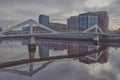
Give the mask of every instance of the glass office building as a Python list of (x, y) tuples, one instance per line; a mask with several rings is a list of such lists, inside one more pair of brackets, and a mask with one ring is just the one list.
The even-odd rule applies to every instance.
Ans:
[(70, 17), (68, 20), (67, 18), (68, 30), (78, 30), (79, 28), (78, 20), (79, 22), (79, 16), (74, 16)]
[(30, 27), (28, 26), (26, 27), (22, 27), (22, 32), (26, 34), (30, 33)]
[(39, 15), (39, 23), (47, 27), (49, 27), (49, 16), (43, 15)]
[(74, 16), (70, 17), (67, 21), (69, 31), (70, 30), (77, 30), (82, 31), (91, 27), (96, 24), (105, 32), (109, 31), (108, 30), (108, 15), (106, 11), (101, 11), (97, 12), (90, 12), (78, 15), (79, 16)]
[(84, 14), (80, 14), (79, 16), (79, 20), (78, 25), (79, 23), (79, 29), (84, 30), (91, 27), (92, 26), (96, 24), (98, 24), (98, 15), (91, 13), (88, 13)]
[(58, 23), (50, 23), (49, 25), (49, 29), (50, 28), (56, 31), (60, 32), (67, 31), (67, 25), (66, 24)]

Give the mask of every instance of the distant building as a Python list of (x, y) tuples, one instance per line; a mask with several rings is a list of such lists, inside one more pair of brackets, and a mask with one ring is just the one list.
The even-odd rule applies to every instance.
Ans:
[(39, 15), (39, 23), (47, 27), (49, 27), (49, 16), (43, 15)]
[(74, 16), (70, 17), (67, 21), (68, 26), (68, 30), (79, 30), (79, 23), (78, 25), (79, 20), (79, 16)]
[[(48, 30), (42, 28), (38, 26), (33, 26), (33, 32), (35, 33), (39, 33), (48, 32), (50, 31), (46, 31)], [(30, 33), (30, 27), (28, 26), (26, 27), (22, 27), (22, 31), (25, 35), (26, 34)]]
[(120, 34), (120, 29), (116, 30), (113, 30), (108, 32), (108, 33), (113, 34)]
[(67, 27), (67, 25), (66, 24), (56, 23), (50, 23), (49, 28), (53, 29), (54, 30), (59, 32), (63, 32), (68, 30)]
[(68, 29), (71, 30), (77, 30), (81, 31), (82, 29), (82, 31), (86, 29), (91, 27), (96, 24), (105, 32), (109, 31), (108, 30), (108, 15), (106, 11), (100, 11), (98, 12), (90, 12), (82, 14), (77, 15), (79, 16), (74, 16), (70, 17), (67, 21), (68, 25)]
[(28, 26), (26, 27), (22, 27), (22, 31), (25, 35), (26, 34), (30, 33), (30, 27)]
[(80, 14), (79, 16), (79, 20), (78, 25), (79, 23), (79, 28), (80, 30), (84, 30), (91, 27), (96, 24), (98, 24), (98, 15), (93, 13), (87, 13), (83, 14)]
[(34, 26), (33, 28), (33, 32), (36, 33), (40, 33), (51, 32), (47, 30), (38, 26)]

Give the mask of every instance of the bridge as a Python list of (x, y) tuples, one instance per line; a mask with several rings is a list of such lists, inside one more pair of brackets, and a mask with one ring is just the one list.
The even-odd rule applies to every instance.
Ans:
[[(9, 28), (4, 30), (0, 32), (0, 38), (15, 37), (25, 37), (32, 36), (42, 38), (57, 39), (75, 39), (80, 40), (84, 39), (83, 40), (85, 39), (97, 41), (101, 40), (105, 41), (108, 40), (113, 41), (113, 40), (117, 41), (115, 40), (119, 41), (120, 39), (120, 34), (112, 34), (104, 33), (102, 30), (97, 24), (89, 28), (88, 29), (81, 32), (58, 32), (54, 30), (52, 30), (52, 29), (41, 24), (35, 21), (35, 20), (30, 19), (28, 20), (27, 20), (21, 23), (14, 26), (9, 27)], [(30, 33), (28, 34), (20, 34), (8, 35), (4, 35), (5, 33), (10, 31), (11, 30), (22, 27), (22, 26), (26, 26), (24, 25), (29, 25), (30, 29)], [(34, 25), (38, 25), (37, 26), (44, 29), (48, 31), (47, 33), (34, 33), (33, 30)]]

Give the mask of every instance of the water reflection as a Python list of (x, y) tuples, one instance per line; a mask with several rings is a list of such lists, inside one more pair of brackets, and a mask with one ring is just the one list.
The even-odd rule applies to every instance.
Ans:
[[(36, 64), (30, 63), (25, 65), (15, 66), (11, 68), (5, 68), (0, 70), (0, 71), (2, 71), (2, 72), (11, 72), (11, 73), (16, 73), (16, 74), (24, 75), (24, 76), (29, 76), (32, 77), (36, 73), (41, 70), (48, 66), (46, 66), (53, 62), (54, 60), (51, 60), (43, 63), (44, 63), (40, 64), (40, 67), (37, 68), (37, 69), (34, 69), (34, 66)], [(22, 70), (19, 70), (22, 67), (23, 68), (26, 70), (22, 71)], [(28, 72), (26, 68), (28, 68)], [(18, 69), (18, 70), (17, 70)]]
[(48, 47), (40, 46), (39, 47), (39, 57), (49, 57), (49, 48)]
[[(65, 49), (67, 50), (67, 54), (68, 56), (71, 55), (81, 55), (88, 54), (82, 57), (82, 55), (79, 59), (79, 61), (87, 64), (95, 63), (99, 62), (97, 63), (106, 63), (108, 59), (108, 50), (107, 48), (109, 47), (105, 46), (94, 45), (88, 46), (84, 45), (84, 46), (77, 43), (66, 44), (64, 43), (59, 43), (47, 41), (39, 41), (39, 53), (40, 57), (48, 57), (49, 55), (49, 50), (56, 50), (54, 51), (59, 50), (65, 50)], [(85, 41), (84, 43), (86, 44)], [(93, 53), (95, 54), (92, 54)]]
[[(109, 55), (108, 50), (108, 46), (102, 45), (94, 45), (94, 42), (81, 42), (83, 41), (75, 42), (65, 41), (47, 40), (36, 40), (32, 42), (31, 41), (31, 37), (30, 40), (24, 40), (22, 41), (22, 45), (27, 46), (29, 54), (29, 59), (25, 59), (2, 64), (0, 64), (0, 68), (4, 68), (0, 70), (2, 71), (9, 72), (18, 74), (28, 76), (32, 76), (38, 72), (44, 69), (51, 64), (56, 61), (63, 60), (70, 60), (74, 61), (75, 60), (79, 62), (79, 63), (92, 64), (99, 63), (104, 64), (102, 63), (107, 63)], [(35, 56), (38, 55), (37, 57)], [(34, 63), (37, 62), (39, 63)], [(36, 67), (37, 65), (37, 69)], [(20, 68), (21, 67), (23, 68)]]
[(83, 57), (79, 58), (79, 61), (87, 64), (99, 63), (103, 63), (102, 64), (107, 62), (108, 60), (108, 50), (106, 48), (106, 50), (99, 52), (95, 54), (90, 55)]
[[(37, 44), (36, 46), (36, 43), (32, 43), (30, 42), (28, 43), (29, 59), (32, 60), (32, 59), (34, 60), (35, 55), (36, 51), (36, 47), (38, 46), (38, 51), (40, 59), (41, 58), (50, 58), (54, 56), (64, 56), (62, 57), (67, 56), (74, 56), (78, 57), (76, 56), (80, 57), (79, 60), (81, 62), (87, 63), (87, 64), (99, 62), (100, 63), (106, 63), (108, 58), (108, 52), (107, 48), (108, 48), (107, 46), (93, 45), (88, 46), (90, 45), (85, 46), (87, 45), (82, 45), (78, 43), (69, 43), (71, 44), (67, 43), (69, 44), (64, 43), (49, 41), (45, 41), (39, 40), (41, 41), (37, 41)], [(62, 54), (60, 53), (56, 53), (51, 55), (51, 52), (50, 52), (52, 49), (52, 53), (56, 51), (60, 51), (58, 52), (65, 50), (66, 50), (67, 54), (66, 53)], [(83, 42), (81, 42), (85, 44), (87, 43)]]
[(31, 60), (35, 57), (36, 47), (36, 45), (34, 44), (28, 44), (28, 46), (29, 58)]

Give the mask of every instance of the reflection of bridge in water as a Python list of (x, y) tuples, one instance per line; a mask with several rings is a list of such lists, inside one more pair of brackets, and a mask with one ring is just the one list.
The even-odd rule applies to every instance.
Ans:
[[(64, 49), (65, 49), (69, 48), (68, 49), (72, 50), (72, 47), (76, 47), (75, 48), (79, 47), (80, 50), (82, 48), (86, 50), (83, 51), (82, 49), (79, 53), (74, 51), (74, 53), (69, 51), (68, 50), (68, 54), (66, 55), (53, 56), (49, 56), (49, 52), (48, 51), (48, 55), (44, 55), (43, 57), (44, 52), (40, 52), (39, 55), (40, 53), (40, 58), (34, 58), (35, 56), (34, 57), (35, 53), (35, 50), (32, 49), (35, 49), (36, 46), (32, 45), (29, 45), (28, 48), (29, 53), (30, 57), (30, 59), (26, 59), (18, 61), (16, 61), (0, 64), (0, 67), (4, 69), (1, 69), (0, 71), (5, 72), (9, 72), (18, 74), (27, 76), (31, 76), (30, 77), (37, 73), (38, 71), (42, 70), (48, 66), (50, 63), (51, 65), (53, 61), (54, 62), (58, 60), (62, 60), (63, 61), (67, 59), (68, 61), (68, 59), (71, 60), (79, 60), (79, 62), (82, 62), (86, 64), (95, 63), (106, 63), (108, 58), (108, 56), (107, 47), (103, 46), (105, 47), (101, 46), (94, 46), (96, 45), (91, 46), (91, 48), (86, 46), (82, 46), (70, 45), (72, 44), (68, 45), (67, 43), (67, 45), (63, 43), (64, 44), (60, 43), (62, 44), (58, 43), (59, 44), (55, 43), (51, 43), (51, 45), (62, 46), (62, 45), (67, 47), (64, 47)], [(51, 47), (47, 44), (50, 44), (50, 42), (40, 41), (38, 45), (41, 47), (48, 48), (49, 48)], [(34, 67), (36, 63), (32, 63), (34, 62), (40, 62), (36, 65), (40, 64), (38, 65), (40, 66), (35, 69)], [(19, 69), (24, 69), (22, 68), (27, 67), (29, 68), (27, 72), (26, 69), (24, 71)], [(58, 49), (55, 50), (61, 50), (60, 46)], [(47, 43), (45, 44), (42, 43)], [(42, 64), (41, 62), (42, 60)], [(33, 50), (30, 50), (31, 49)], [(26, 64), (28, 65), (25, 65)]]
[[(87, 40), (85, 39), (89, 40), (91, 40), (100, 41), (98, 40), (104, 41), (108, 40), (109, 41), (119, 41), (120, 39), (120, 34), (108, 34), (103, 32), (98, 25), (95, 25), (89, 28), (88, 29), (81, 32), (65, 32), (59, 33), (61, 32), (56, 32), (56, 31), (49, 28), (31, 19), (26, 21), (25, 21), (21, 23), (11, 27), (0, 32), (1, 35), (0, 36), (2, 38), (17, 37), (27, 37), (32, 35), (33, 36), (41, 38), (45, 38), (56, 39), (66, 39), (70, 40), (68, 39), (75, 40), (73, 39), (77, 40), (75, 39), (80, 40)], [(6, 35), (2, 35), (9, 31), (14, 29), (17, 28), (24, 26), (25, 25), (29, 25), (30, 29), (30, 34), (22, 34)], [(33, 26), (35, 25), (39, 26), (39, 27), (44, 29), (47, 30), (48, 33), (34, 33), (33, 30)]]
[[(29, 49), (30, 52), (29, 53), (30, 59), (26, 59), (17, 61), (9, 62), (1, 64), (0, 63), (0, 68), (13, 66), (27, 63), (41, 61), (55, 60), (60, 59), (73, 58), (77, 58), (82, 59), (79, 57), (85, 57), (86, 59), (90, 59), (92, 64), (93, 61), (94, 63), (99, 62), (99, 61), (102, 55), (103, 57), (105, 53), (106, 56), (108, 53), (103, 51), (103, 50), (107, 49), (107, 45), (106, 47), (104, 46), (98, 46), (92, 45), (94, 46), (88, 46), (90, 47), (86, 46), (74, 45), (75, 44), (71, 45), (72, 44), (68, 45), (69, 44), (65, 45), (67, 44), (62, 45), (64, 44), (59, 44), (59, 45), (56, 43), (57, 44), (53, 43), (53, 44), (57, 45), (55, 46), (63, 45), (66, 50), (67, 48), (67, 54), (63, 55), (51, 56), (49, 54), (49, 50), (47, 54), (42, 50), (48, 48), (49, 49), (50, 49), (50, 47), (48, 44), (48, 46), (41, 43), (39, 43), (41, 44), (37, 46), (41, 46), (40, 49), (39, 54), (40, 58), (34, 58), (35, 54), (35, 50), (32, 50), (32, 53)], [(36, 46), (33, 46), (32, 49), (36, 49), (34, 47)], [(107, 60), (107, 55), (106, 58), (105, 63)], [(62, 48), (57, 49), (56, 47), (56, 50), (58, 50)], [(105, 62), (101, 62), (99, 63), (103, 63)], [(76, 49), (76, 50), (73, 49), (77, 48)], [(49, 42), (47, 43), (49, 44)], [(40, 52), (42, 51), (44, 52)]]
[[(5, 72), (9, 72), (18, 74), (22, 75), (29, 76), (31, 77), (39, 71), (43, 69), (48, 66), (48, 65), (54, 61), (55, 60), (49, 60), (51, 61), (44, 62), (41, 66), (36, 69), (32, 68), (34, 67), (34, 63), (30, 63), (26, 65), (25, 64), (22, 66), (21, 67), (15, 66), (12, 68), (5, 68), (0, 70), (0, 71)], [(29, 69), (28, 71), (24, 71), (16, 70), (22, 68), (24, 67), (28, 67)]]

